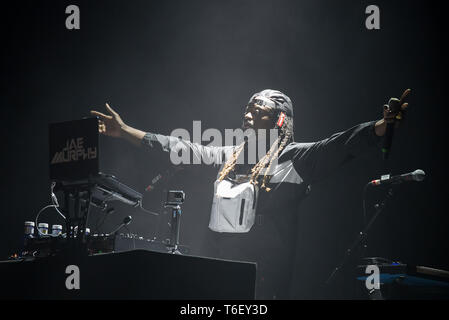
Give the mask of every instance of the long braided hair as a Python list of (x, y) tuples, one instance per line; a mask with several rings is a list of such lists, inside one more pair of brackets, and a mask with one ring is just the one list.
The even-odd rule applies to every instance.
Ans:
[[(265, 185), (269, 182), (269, 174), (273, 161), (278, 158), (279, 155), (285, 147), (293, 138), (293, 117), (291, 102), (287, 96), (278, 91), (270, 90), (265, 90), (260, 93), (254, 95), (250, 100), (251, 100), (257, 95), (263, 95), (267, 96), (276, 103), (277, 106), (281, 106), (279, 109), (288, 113), (285, 117), (282, 127), (278, 129), (279, 131), (278, 137), (267, 152), (251, 170), (251, 175), (250, 182), (254, 185), (259, 185), (258, 177), (264, 168), (266, 167), (260, 188), (268, 192), (272, 190)], [(240, 154), (244, 148), (245, 142), (242, 142), (234, 151), (231, 157), (228, 159), (220, 173), (218, 179), (220, 181), (224, 180), (234, 169)], [(285, 107), (287, 104), (287, 110)]]

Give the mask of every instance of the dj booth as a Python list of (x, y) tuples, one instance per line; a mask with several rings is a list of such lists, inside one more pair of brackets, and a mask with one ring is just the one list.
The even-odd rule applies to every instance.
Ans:
[[(0, 299), (230, 299), (255, 299), (256, 263), (230, 261), (186, 255), (185, 246), (179, 244), (179, 231), (181, 208), (184, 198), (184, 191), (169, 191), (165, 207), (172, 208), (171, 237), (167, 242), (160, 242), (131, 235), (118, 234), (120, 229), (130, 223), (132, 216), (125, 218), (122, 225), (106, 234), (91, 234), (87, 222), (92, 206), (106, 212), (113, 200), (142, 210), (142, 194), (119, 181), (115, 176), (100, 171), (100, 149), (97, 117), (79, 120), (49, 124), (49, 160), (52, 204), (42, 209), (34, 220), (25, 222), (24, 242), (23, 251), (6, 261), (0, 261)], [(52, 206), (65, 220), (65, 226), (53, 225), (49, 233), (48, 223), (38, 223), (40, 212)], [(56, 192), (63, 196), (56, 197)]]
[(0, 262), (0, 299), (135, 299), (206, 299), (249, 300), (255, 298), (255, 281), (256, 267), (254, 263), (239, 262), (141, 250), (133, 250), (116, 253), (97, 254), (89, 256), (83, 256), (62, 253), (56, 256), (36, 259), (28, 261), (23, 260), (5, 261)]

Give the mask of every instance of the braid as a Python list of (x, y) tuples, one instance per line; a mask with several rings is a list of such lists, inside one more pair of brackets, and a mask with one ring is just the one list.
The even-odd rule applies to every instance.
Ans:
[(268, 166), (266, 170), (265, 171), (261, 188), (265, 189), (268, 193), (271, 189), (267, 187), (266, 186), (269, 171), (274, 160), (275, 159), (277, 158), (279, 154), (284, 148), (290, 139), (291, 135), (291, 133), (287, 133), (282, 140), (280, 145), (278, 149), (277, 149), (275, 153), (271, 158)]
[(270, 148), (270, 149), (267, 153), (255, 166), (252, 170), (251, 183), (255, 184), (255, 186), (258, 182), (257, 183), (257, 178), (260, 172), (266, 165), (270, 160), (270, 158), (272, 154), (276, 148), (279, 142), (280, 137), (277, 138), (277, 139)]
[[(280, 128), (281, 134), (280, 135), (270, 148), (270, 149), (262, 159), (252, 168), (251, 173), (252, 173), (250, 181), (253, 185), (257, 185), (258, 183), (257, 179), (262, 169), (268, 165), (265, 171), (262, 182), (261, 188), (268, 192), (272, 189), (265, 186), (268, 182), (268, 174), (273, 162), (278, 156), (289, 142), (293, 135), (293, 119), (289, 117), (286, 117), (283, 125), (281, 129)], [(221, 181), (225, 179), (232, 170), (234, 170), (237, 160), (244, 147), (245, 142), (240, 145), (236, 149), (233, 154), (227, 161), (219, 175), (218, 181)]]
[[(293, 122), (291, 118), (286, 118), (284, 124), (281, 129), (281, 135), (276, 141), (270, 149), (270, 150), (264, 158), (268, 158), (264, 161), (264, 165), (259, 168), (258, 174), (262, 168), (264, 168), (269, 158), (269, 163), (267, 168), (266, 168), (262, 182), (261, 188), (268, 192), (272, 189), (266, 187), (266, 183), (268, 183), (268, 174), (270, 171), (273, 161), (278, 158), (278, 156), (282, 151), (290, 140), (293, 134)], [(282, 136), (283, 136), (281, 143), (277, 149), (274, 154), (272, 153), (277, 146), (279, 141)], [(254, 174), (251, 180), (253, 181)], [(257, 174), (256, 177), (257, 180)]]
[(226, 178), (229, 173), (234, 169), (236, 162), (240, 154), (243, 149), (245, 143), (242, 143), (241, 145), (237, 147), (237, 149), (233, 152), (232, 156), (228, 159), (220, 173), (218, 180), (221, 181)]

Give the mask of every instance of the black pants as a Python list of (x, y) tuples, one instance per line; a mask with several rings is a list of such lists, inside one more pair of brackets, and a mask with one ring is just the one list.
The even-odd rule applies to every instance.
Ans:
[(240, 261), (257, 262), (256, 299), (289, 299), (290, 295), (290, 285), (295, 254), (295, 239), (289, 241), (291, 237), (281, 232), (276, 223), (269, 217), (264, 216), (263, 219), (256, 219), (257, 222), (248, 233), (219, 233), (208, 230), (204, 244), (204, 252), (207, 256), (224, 259)]

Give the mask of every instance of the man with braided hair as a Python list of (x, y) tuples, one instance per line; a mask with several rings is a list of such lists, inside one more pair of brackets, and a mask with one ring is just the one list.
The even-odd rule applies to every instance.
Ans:
[[(150, 147), (158, 144), (165, 151), (177, 152), (188, 149), (197, 157), (204, 159), (206, 163), (221, 165), (214, 186), (214, 195), (206, 244), (208, 256), (227, 259), (257, 262), (257, 274), (256, 295), (257, 299), (285, 299), (289, 297), (289, 287), (295, 255), (298, 206), (308, 192), (312, 184), (322, 179), (348, 161), (379, 145), (386, 130), (387, 123), (400, 122), (408, 105), (405, 100), (411, 89), (406, 90), (400, 99), (389, 99), (400, 107), (393, 111), (385, 104), (382, 119), (357, 125), (345, 131), (337, 133), (326, 139), (312, 143), (294, 143), (293, 130), (293, 107), (290, 98), (279, 91), (268, 89), (252, 95), (244, 113), (243, 128), (257, 130), (252, 139), (259, 139), (259, 132), (276, 128), (279, 137), (261, 153), (265, 154), (254, 164), (247, 161), (249, 141), (236, 146), (204, 146), (174, 137), (145, 132), (126, 125), (118, 114), (106, 103), (109, 116), (96, 111), (90, 112), (99, 117), (99, 131), (108, 136), (124, 138), (135, 144)], [(243, 164), (237, 160), (244, 154)]]

